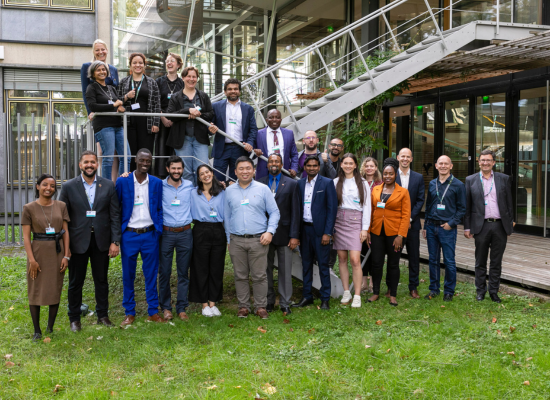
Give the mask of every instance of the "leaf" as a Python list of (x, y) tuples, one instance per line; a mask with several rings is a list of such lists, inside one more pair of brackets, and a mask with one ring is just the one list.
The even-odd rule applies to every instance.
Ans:
[(293, 328), (289, 328), (289, 332), (293, 332), (294, 331)]
[(42, 341), (45, 343), (50, 343), (51, 342), (51, 338), (47, 337)]
[(320, 306), (318, 304), (317, 306), (318, 310), (320, 310)]
[(87, 340), (93, 340), (93, 336), (91, 336), (86, 339)]
[(534, 323), (532, 326), (533, 329), (536, 329), (537, 327), (536, 323), (535, 325)]
[(441, 305), (441, 308), (445, 308), (445, 306), (443, 305)]
[(59, 385), (55, 385), (55, 387), (53, 391), (55, 393), (59, 392), (60, 390), (64, 388), (63, 386)]
[(118, 395), (117, 392), (112, 391), (109, 393), (111, 394), (109, 395), (114, 397)]
[(287, 312), (283, 312), (283, 316), (286, 316), (287, 314)]
[(533, 307), (533, 304), (529, 303), (529, 306), (532, 307)]
[(241, 388), (241, 386), (236, 386), (233, 388)]
[(270, 394), (275, 394), (277, 391), (276, 387), (273, 386), (269, 383), (265, 383), (262, 390), (266, 393), (272, 395)]
[(310, 334), (314, 334), (315, 332), (315, 328), (312, 328), (308, 330), (309, 335)]
[(369, 345), (365, 345), (366, 350), (367, 349), (372, 347)]
[(12, 306), (8, 309), (10, 310), (14, 310), (14, 306)]
[(392, 349), (387, 349), (386, 353), (389, 353), (391, 350)]
[(230, 328), (234, 328), (234, 325), (233, 324), (229, 324), (228, 327)]
[(268, 331), (261, 326), (260, 326), (256, 329), (259, 331), (264, 334)]
[(103, 336), (99, 336), (98, 335), (97, 340), (102, 340), (103, 338)]
[(508, 355), (512, 355), (515, 356), (515, 352), (513, 351), (509, 352), (507, 352)]
[(493, 324), (497, 322), (497, 318), (495, 316), (494, 318), (493, 316), (492, 321)]
[(510, 329), (509, 327), (511, 333), (512, 333), (517, 329), (515, 327), (511, 326), (510, 325)]
[(210, 390), (214, 390), (218, 388), (218, 386), (214, 385), (206, 387), (206, 389)]
[(287, 319), (284, 319), (283, 322), (284, 324), (288, 324), (291, 322)]
[(258, 370), (253, 370), (252, 372), (255, 374), (259, 374), (262, 373)]
[(501, 335), (499, 334), (503, 333), (499, 330), (497, 330), (497, 334)]
[(3, 357), (7, 360), (9, 360), (14, 356), (11, 354), (7, 354)]
[(166, 380), (167, 382), (172, 380), (176, 378), (174, 377), (169, 377), (165, 378), (165, 382)]
[(7, 368), (11, 368), (12, 367), (16, 365), (12, 362), (11, 361), (7, 361), (5, 364), (5, 365)]
[(528, 386), (530, 386), (530, 382), (529, 381), (525, 381), (524, 380), (523, 385)]
[(378, 326), (382, 325), (382, 321), (381, 320), (377, 320), (376, 323), (376, 325), (380, 325)]

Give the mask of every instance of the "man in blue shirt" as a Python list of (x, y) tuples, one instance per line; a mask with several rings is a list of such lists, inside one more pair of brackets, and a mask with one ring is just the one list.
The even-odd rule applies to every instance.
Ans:
[(439, 173), (439, 177), (430, 182), (428, 192), (424, 228), (422, 233), (427, 242), (429, 254), (430, 293), (424, 297), (429, 300), (439, 295), (440, 291), (440, 254), (442, 249), (445, 265), (444, 301), (452, 301), (456, 284), (456, 273), (455, 252), (457, 237), (457, 226), (462, 220), (466, 211), (466, 204), (465, 185), (451, 174), (453, 166), (451, 159), (443, 154), (438, 160), (435, 166)]
[(256, 315), (263, 319), (268, 319), (268, 314), (266, 310), (268, 285), (266, 269), (269, 246), (277, 228), (280, 217), (280, 213), (273, 195), (267, 186), (253, 180), (254, 168), (252, 161), (246, 155), (237, 159), (235, 163), (235, 171), (238, 181), (226, 190), (224, 207), (225, 219), (225, 227), (229, 251), (234, 268), (235, 284), (239, 306), (238, 317), (246, 318), (250, 311), (250, 298), (249, 275), (252, 281), (256, 311)]
[(162, 200), (163, 210), (163, 230), (160, 247), (159, 292), (159, 302), (166, 320), (173, 320), (171, 298), (170, 281), (174, 251), (176, 251), (176, 260), (178, 280), (176, 311), (181, 320), (189, 320), (185, 311), (188, 306), (189, 275), (188, 271), (192, 253), (193, 239), (191, 228), (192, 217), (191, 212), (191, 193), (194, 187), (190, 181), (181, 179), (184, 169), (184, 161), (178, 156), (171, 156), (166, 163), (166, 168), (169, 175), (163, 182)]

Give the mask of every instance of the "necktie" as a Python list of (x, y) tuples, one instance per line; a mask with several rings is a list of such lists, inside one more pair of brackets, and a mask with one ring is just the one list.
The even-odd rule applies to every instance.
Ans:
[(276, 189), (277, 187), (276, 182), (276, 178), (273, 178), (273, 183), (272, 181), (271, 189), (272, 193), (276, 193)]
[(273, 152), (280, 155), (280, 150), (278, 149), (279, 145), (277, 134), (277, 131), (274, 130), (273, 132), (274, 136), (274, 147), (278, 148)]

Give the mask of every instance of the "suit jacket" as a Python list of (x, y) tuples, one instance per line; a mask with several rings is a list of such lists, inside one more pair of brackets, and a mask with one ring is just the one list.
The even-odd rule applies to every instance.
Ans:
[(371, 196), (372, 202), (372, 212), (371, 223), (369, 231), (377, 235), (381, 234), (382, 225), (384, 225), (384, 231), (387, 236), (392, 236), (399, 235), (407, 237), (410, 220), (411, 210), (411, 205), (409, 192), (396, 183), (394, 191), (390, 197), (386, 202), (385, 208), (378, 208), (377, 204), (380, 200), (384, 185), (380, 185), (373, 188)]
[[(485, 207), (484, 192), (479, 173), (466, 177), (466, 213), (464, 217), (464, 229), (475, 235), (479, 233), (483, 226), (485, 218)], [(513, 230), (513, 213), (512, 198), (511, 181), (509, 176), (498, 172), (494, 172), (494, 189), (497, 195), (497, 201), (502, 224), (507, 235), (511, 235)]]
[[(116, 182), (116, 188), (121, 207), (121, 219), (122, 231), (126, 230), (132, 214), (134, 205), (134, 197), (135, 193), (134, 184), (134, 176), (132, 172), (127, 178), (119, 177)], [(158, 234), (161, 235), (163, 230), (162, 190), (162, 180), (149, 174), (149, 205), (150, 215)]]
[[(320, 161), (320, 170), (319, 174), (324, 177), (331, 179), (335, 179), (337, 176), (337, 172), (330, 161), (326, 163), (323, 161), (321, 153), (318, 149), (317, 151), (317, 155)], [(297, 173), (297, 177), (301, 177), (304, 171), (304, 168), (298, 165)], [(300, 159), (305, 150), (303, 150), (298, 153), (298, 160)]]
[[(294, 132), (288, 129), (281, 128), (282, 136), (283, 134), (284, 150), (283, 167), (287, 170), (293, 169), (294, 171), (298, 171), (298, 153), (294, 137)], [(267, 146), (267, 128), (263, 128), (258, 133), (256, 140), (256, 148), (261, 150), (264, 156), (269, 156), (269, 150)], [(259, 158), (256, 169), (256, 180), (268, 175), (267, 162)]]
[[(242, 127), (243, 141), (249, 144), (254, 148), (256, 148), (256, 137), (258, 131), (253, 107), (241, 101), (240, 106), (242, 117)], [(214, 103), (213, 106), (214, 115), (213, 122), (218, 128), (227, 133), (226, 126), (227, 128), (226, 117), (227, 99), (222, 101)], [(216, 133), (212, 151), (212, 157), (218, 159), (222, 157), (225, 145), (225, 138), (223, 135)]]
[[(333, 180), (324, 177), (319, 174), (314, 187), (311, 205), (312, 218), (315, 232), (318, 237), (327, 234), (332, 236), (338, 207), (338, 200)], [(305, 192), (305, 187), (308, 177), (298, 180), (299, 189), (300, 215), (300, 230), (302, 233), (303, 225), (304, 204)]]
[[(410, 198), (411, 210), (411, 229), (417, 230), (421, 229), (420, 217), (420, 213), (425, 201), (425, 186), (423, 176), (415, 171), (409, 170), (410, 172), (408, 190)], [(396, 178), (396, 183), (401, 186), (401, 181), (399, 171)]]
[[(71, 253), (82, 254), (86, 252), (90, 244), (92, 223), (94, 228), (96, 243), (100, 251), (108, 251), (110, 244), (121, 240), (120, 211), (119, 202), (114, 183), (107, 179), (97, 176), (93, 208), (90, 208), (88, 197), (84, 188), (81, 175), (62, 183), (59, 200), (65, 202), (70, 218), (69, 227), (70, 245)], [(96, 210), (96, 218), (86, 217), (86, 211)]]
[[(280, 218), (276, 232), (272, 239), (272, 243), (277, 246), (286, 246), (291, 238), (299, 239), (300, 225), (300, 206), (298, 192), (298, 181), (295, 180), (282, 174), (278, 186), (275, 197), (276, 202), (280, 212)], [(269, 176), (265, 176), (258, 180), (262, 184), (269, 185)]]

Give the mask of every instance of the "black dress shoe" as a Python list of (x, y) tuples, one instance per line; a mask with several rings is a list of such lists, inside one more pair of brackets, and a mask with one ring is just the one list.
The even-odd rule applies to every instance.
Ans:
[(291, 309), (288, 307), (280, 307), (280, 311), (287, 314), (287, 315), (292, 313)]
[(481, 294), (477, 294), (476, 299), (476, 301), (483, 301), (485, 298), (485, 292)]
[(435, 292), (431, 291), (433, 292), (430, 292), (427, 296), (426, 294), (425, 299), (430, 300), (439, 295), (439, 293)]
[(299, 303), (291, 305), (293, 306), (291, 307), (304, 307), (313, 304), (313, 298), (308, 299), (304, 298), (302, 298), (302, 299)]
[(330, 301), (322, 301), (321, 303), (321, 307), (319, 307), (323, 310), (328, 310), (330, 309), (329, 302)]
[(502, 302), (498, 295), (496, 294), (490, 294), (490, 297), (492, 301), (496, 303), (500, 303)]
[(99, 318), (97, 321), (98, 324), (101, 324), (108, 327), (112, 327), (113, 325), (109, 318), (107, 317), (102, 317), (104, 318)]
[(273, 312), (274, 310), (275, 305), (273, 304), (267, 304), (266, 311), (269, 312)]
[(444, 294), (444, 296), (443, 301), (448, 302), (452, 301), (453, 297), (453, 295), (451, 294)]
[(34, 342), (36, 342), (42, 339), (42, 337), (41, 333), (34, 333), (32, 340)]
[(74, 321), (70, 323), (70, 328), (72, 332), (76, 332), (81, 331), (81, 322), (79, 321)]

